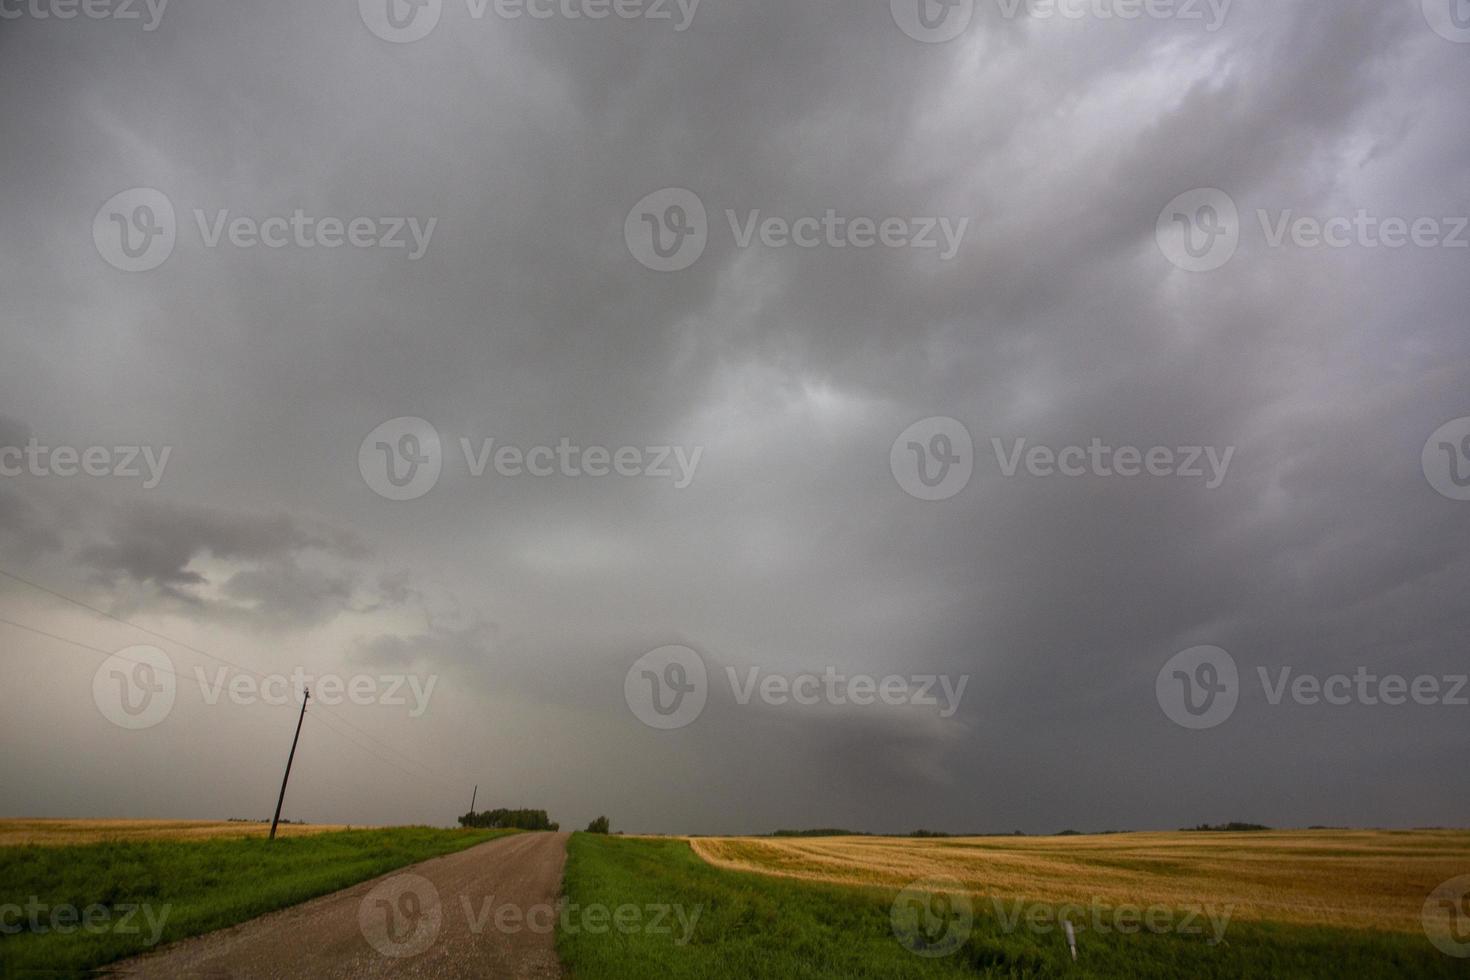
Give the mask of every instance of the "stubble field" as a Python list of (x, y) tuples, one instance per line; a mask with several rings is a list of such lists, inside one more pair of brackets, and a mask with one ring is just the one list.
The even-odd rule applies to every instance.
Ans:
[[(0, 819), (0, 846), (43, 845), (72, 845), (111, 841), (178, 840), (204, 840), (223, 837), (262, 837), (269, 834), (269, 822), (145, 819), (20, 819)], [(280, 824), (277, 836), (300, 836), (349, 829), (342, 825)]]
[(796, 838), (694, 838), (689, 842), (697, 854), (715, 867), (821, 882), (900, 889), (920, 878), (950, 878), (964, 891), (986, 899), (1113, 906), (1230, 907), (1232, 920), (1421, 933), (1426, 898), (1442, 882), (1470, 872), (1470, 831), (1307, 831), (1232, 833), (1143, 833), (1095, 836), (910, 839), (870, 837)]

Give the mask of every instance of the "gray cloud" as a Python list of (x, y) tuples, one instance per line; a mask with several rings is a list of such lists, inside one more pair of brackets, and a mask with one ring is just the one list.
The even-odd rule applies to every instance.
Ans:
[[(0, 438), (175, 448), (160, 489), (24, 478), (0, 483), (0, 543), (5, 561), (230, 649), (385, 671), (443, 672), (433, 711), (401, 732), (375, 714), (360, 723), (498, 801), (549, 806), (567, 823), (607, 812), (629, 830), (724, 832), (807, 824), (970, 830), (1153, 827), (1239, 818), (1272, 823), (1453, 824), (1470, 801), (1455, 772), (1464, 723), (1453, 708), (1280, 707), (1249, 697), (1219, 730), (1184, 732), (1154, 702), (1154, 675), (1174, 652), (1205, 642), (1230, 649), (1249, 679), (1258, 667), (1424, 674), (1463, 670), (1468, 513), (1425, 481), (1419, 453), (1438, 425), (1470, 414), (1470, 338), (1463, 250), (1269, 248), (1255, 214), (1449, 216), (1470, 209), (1469, 49), (1435, 35), (1414, 2), (1236, 3), (1219, 32), (1182, 22), (1009, 20), (985, 0), (963, 38), (921, 45), (897, 30), (886, 5), (703, 2), (688, 32), (638, 22), (472, 21), (458, 2), (423, 42), (390, 46), (369, 34), (350, 5), (218, 4), (171, 9), (156, 32), (79, 22), (9, 21), (0, 37), (0, 80), (24, 95), (0, 104), (0, 296)], [(678, 733), (647, 730), (623, 704), (623, 675), (642, 652), (677, 641), (704, 651), (712, 668), (971, 675), (952, 725), (886, 711), (714, 704)], [(582, 446), (703, 446), (699, 475), (686, 491), (649, 480), (470, 476), (457, 441), (555, 445), (563, 436)], [(990, 442), (1236, 447), (1228, 479), (1217, 491), (1188, 480), (1003, 476)], [(416, 263), (386, 250), (205, 247), (193, 211), (264, 218), (300, 208), (313, 215), (438, 218), (431, 247)], [(901, 249), (739, 249), (724, 212), (772, 214), (970, 218), (955, 259)], [(336, 739), (304, 804), (324, 820), (444, 820), (464, 804), (406, 776), (401, 800), (371, 782), (373, 758)], [(1158, 212), (1175, 194), (1209, 185), (1230, 193), (1244, 217), (1240, 251), (1223, 270), (1187, 275), (1167, 262), (1153, 239)], [(100, 203), (134, 185), (162, 190), (180, 216), (175, 253), (152, 273), (123, 274), (100, 259), (89, 230)], [(937, 505), (910, 499), (888, 471), (894, 437), (930, 415), (959, 418), (975, 437), (976, 474), (961, 495)], [(711, 216), (710, 246), (687, 272), (646, 271), (624, 247), (623, 220), (641, 196), (671, 185), (696, 191)], [(403, 415), (429, 419), (448, 447), (440, 483), (420, 501), (384, 501), (359, 476), (358, 445), (378, 424)], [(221, 809), (235, 800), (200, 767), (207, 807), (142, 773), (84, 800), (30, 770), (0, 769), (29, 812)], [(55, 704), (67, 732), (93, 732), (84, 688), (79, 715)], [(157, 733), (172, 746), (198, 734), (182, 725)], [(16, 655), (14, 678), (45, 668)]]

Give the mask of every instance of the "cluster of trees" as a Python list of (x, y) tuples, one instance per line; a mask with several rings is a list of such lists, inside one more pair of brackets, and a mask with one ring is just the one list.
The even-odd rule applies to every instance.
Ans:
[(538, 831), (555, 831), (559, 829), (559, 823), (550, 820), (547, 811), (534, 809), (499, 809), (477, 812), (473, 811), (458, 818), (461, 827), (489, 829), (516, 829)]
[(605, 816), (600, 816), (590, 822), (587, 828), (587, 833), (601, 834), (605, 835), (609, 833), (610, 827), (609, 819)]
[(1223, 824), (1214, 825), (1202, 824), (1192, 828), (1182, 828), (1188, 832), (1250, 832), (1271, 830), (1268, 826), (1253, 823), (1237, 822), (1231, 822)]

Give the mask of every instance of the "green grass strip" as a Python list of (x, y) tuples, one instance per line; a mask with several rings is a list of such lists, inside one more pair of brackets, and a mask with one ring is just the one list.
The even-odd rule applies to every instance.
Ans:
[[(464, 849), (509, 832), (410, 827), (332, 832), (267, 840), (259, 837), (177, 841), (107, 842), (65, 846), (0, 847), (0, 977), (63, 977), (84, 975), (96, 967), (155, 948), (154, 937), (161, 944), (219, 929), (361, 882), (410, 864)], [(51, 928), (56, 910), (76, 910), (56, 922), (69, 932)], [(39, 929), (33, 928), (31, 907), (38, 907)], [(92, 929), (82, 920), (90, 912)]]
[[(1211, 943), (1207, 924), (1202, 935), (1084, 930), (1079, 936), (1079, 960), (1074, 964), (1060, 929), (1036, 931), (1016, 916), (1016, 905), (980, 899), (973, 903), (974, 923), (967, 938), (951, 955), (929, 959), (911, 952), (895, 936), (890, 915), (896, 892), (825, 885), (717, 869), (701, 861), (683, 841), (634, 839), (577, 834), (571, 838), (565, 881), (569, 907), (561, 918), (556, 947), (575, 980), (644, 980), (649, 977), (745, 980), (749, 978), (1067, 977), (1072, 978), (1336, 978), (1468, 977), (1470, 964), (1442, 955), (1421, 935), (1230, 922), (1221, 943)], [(584, 916), (579, 910), (597, 907), (615, 911), (627, 905), (640, 910), (623, 916), (626, 929), (608, 928), (608, 915)], [(678, 907), (687, 921), (699, 915), (686, 939), (678, 915), (666, 914), (660, 922), (669, 930), (647, 928), (660, 917), (650, 909)]]

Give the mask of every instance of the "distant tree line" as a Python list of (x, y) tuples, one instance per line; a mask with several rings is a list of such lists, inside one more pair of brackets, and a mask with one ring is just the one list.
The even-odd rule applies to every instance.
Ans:
[(1215, 825), (1202, 824), (1191, 828), (1181, 828), (1187, 832), (1243, 832), (1266, 831), (1272, 829), (1267, 826), (1253, 823), (1235, 822)]
[[(1048, 836), (1044, 835), (1030, 835), (1019, 830), (1003, 832), (951, 833), (921, 829), (902, 834), (882, 834), (833, 828), (818, 828), (802, 830), (780, 829), (768, 836), (775, 837), (811, 837), (876, 836), (898, 838), (951, 838)], [(1195, 830), (1243, 830), (1268, 828), (1244, 824), (1231, 824), (1218, 827), (1200, 827)], [(1081, 832), (1070, 828), (1049, 836), (1062, 837), (1081, 836)], [(1118, 835), (1124, 831), (1106, 830), (1088, 833), (1097, 836)]]
[[(921, 829), (904, 834), (879, 834), (835, 828), (815, 828), (811, 829), (779, 829), (769, 836), (776, 837), (825, 837), (870, 836), (924, 838), (975, 837), (992, 837), (1007, 836), (1022, 837), (1047, 835), (1030, 835), (1017, 830), (1008, 834), (993, 833), (956, 834)], [(1181, 832), (1248, 832), (1267, 831), (1273, 828), (1260, 824), (1241, 822), (1231, 822), (1215, 825), (1203, 824), (1193, 827), (1181, 828)], [(1084, 833), (1073, 829), (1066, 829), (1049, 836), (1062, 837), (1080, 836)], [(1108, 830), (1086, 833), (1097, 836), (1117, 835), (1126, 831)], [(1331, 828), (1314, 827), (1313, 829), (1335, 829)]]
[(536, 809), (496, 809), (492, 810), (466, 813), (457, 819), (462, 827), (488, 829), (515, 829), (535, 831), (555, 831), (559, 829), (559, 823), (550, 820), (547, 811)]
[(587, 828), (587, 833), (600, 834), (605, 835), (609, 833), (610, 827), (610, 822), (608, 817), (604, 816), (600, 816), (590, 822)]
[(883, 835), (833, 828), (819, 828), (815, 829), (797, 830), (783, 829), (775, 831), (771, 836), (776, 837), (827, 837), (850, 836), (880, 836), (926, 838), (944, 838), (956, 836), (985, 836), (983, 835), (955, 835), (943, 832), (920, 829), (905, 834)]

